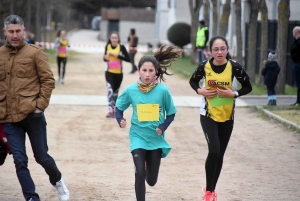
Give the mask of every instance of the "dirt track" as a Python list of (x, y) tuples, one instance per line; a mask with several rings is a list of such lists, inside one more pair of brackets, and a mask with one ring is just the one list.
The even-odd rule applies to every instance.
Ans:
[[(72, 201), (92, 200), (111, 201), (135, 201), (134, 186), (134, 171), (132, 159), (129, 151), (128, 128), (120, 129), (114, 119), (105, 119), (107, 107), (91, 106), (50, 105), (45, 114), (47, 119), (49, 154), (53, 156), (63, 174), (63, 178), (69, 189)], [(226, 153), (222, 172), (217, 187), (218, 201), (265, 200), (283, 200), (296, 201), (300, 200), (300, 176), (299, 172), (300, 162), (300, 139), (298, 134), (285, 130), (280, 126), (259, 117), (257, 113), (247, 108), (237, 108), (234, 131)], [(200, 201), (202, 194), (201, 189), (205, 184), (205, 173), (204, 167), (207, 151), (207, 147), (199, 121), (199, 109), (178, 107), (178, 112), (174, 121), (167, 131), (166, 138), (173, 148), (169, 156), (162, 161), (158, 183), (155, 187), (147, 187), (147, 201)], [(67, 66), (66, 85), (56, 85), (55, 94), (81, 94), (106, 95), (106, 87), (104, 77), (103, 64), (100, 56), (94, 55), (84, 55), (68, 62)], [(21, 191), (15, 172), (12, 157), (8, 156), (5, 164), (0, 167), (0, 201), (13, 201), (24, 200)], [(51, 186), (43, 169), (34, 161), (30, 145), (27, 140), (27, 147), (29, 158), (29, 168), (36, 185), (36, 189), (42, 200), (48, 201), (57, 200), (55, 190)], [(172, 95), (195, 95), (194, 91), (189, 87), (188, 81), (175, 75), (167, 78), (166, 85), (170, 87)], [(131, 66), (127, 64), (121, 91), (128, 84), (136, 80), (138, 74), (132, 75), (128, 74)], [(124, 115), (129, 119), (131, 111), (127, 110)], [(56, 76), (56, 67), (53, 63), (53, 70)]]

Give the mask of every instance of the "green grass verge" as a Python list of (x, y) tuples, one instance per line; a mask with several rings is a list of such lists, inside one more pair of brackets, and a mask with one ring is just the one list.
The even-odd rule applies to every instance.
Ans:
[[(47, 55), (49, 62), (50, 63), (56, 63), (56, 50), (52, 49), (45, 49), (45, 51)], [(70, 61), (77, 55), (81, 55), (85, 53), (81, 53), (74, 51), (69, 50), (68, 53), (68, 60)]]

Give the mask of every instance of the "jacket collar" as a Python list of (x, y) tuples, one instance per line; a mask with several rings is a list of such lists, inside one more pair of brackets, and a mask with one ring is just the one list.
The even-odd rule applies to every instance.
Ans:
[(25, 46), (27, 44), (25, 40), (23, 39), (18, 47), (14, 47), (10, 45), (10, 44), (7, 40), (6, 38), (5, 40), (5, 46), (10, 49), (10, 53), (14, 54), (18, 52), (18, 50), (19, 50)]

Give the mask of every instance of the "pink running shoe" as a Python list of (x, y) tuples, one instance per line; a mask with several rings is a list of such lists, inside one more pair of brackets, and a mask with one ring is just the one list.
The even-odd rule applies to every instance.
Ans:
[(206, 191), (202, 198), (202, 201), (214, 201), (214, 197), (210, 191)]
[[(213, 199), (213, 201), (217, 201), (217, 194), (214, 190), (212, 193)], [(205, 185), (202, 189), (203, 194), (207, 193), (206, 192), (206, 187)]]

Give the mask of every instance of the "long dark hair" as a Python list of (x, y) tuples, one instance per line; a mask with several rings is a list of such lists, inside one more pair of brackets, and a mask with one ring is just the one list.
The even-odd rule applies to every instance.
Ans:
[(140, 69), (142, 65), (146, 62), (151, 62), (154, 66), (157, 71), (156, 75), (158, 80), (159, 78), (161, 82), (162, 81), (165, 81), (165, 78), (163, 76), (164, 74), (169, 75), (173, 75), (167, 72), (167, 68), (171, 66), (171, 62), (176, 60), (175, 59), (175, 58), (179, 58), (181, 56), (182, 50), (177, 49), (175, 46), (170, 46), (162, 45), (158, 51), (152, 56), (147, 55), (142, 57), (139, 62), (138, 65), (138, 69)]
[[(221, 36), (215, 36), (212, 38), (211, 39), (209, 43), (210, 52), (211, 50), (212, 52), (212, 48), (214, 41), (215, 43), (215, 40), (219, 39), (224, 41), (226, 45), (228, 51), (229, 45), (228, 47), (228, 43), (225, 37)], [(231, 56), (229, 52), (228, 52), (226, 56), (227, 61), (228, 60), (231, 59)]]
[(111, 44), (111, 42), (110, 37), (113, 35), (111, 34), (116, 34), (118, 37), (118, 45), (120, 42), (120, 37), (118, 32), (114, 31), (113, 30), (110, 34), (106, 45)]

